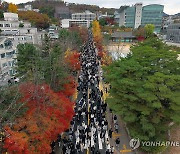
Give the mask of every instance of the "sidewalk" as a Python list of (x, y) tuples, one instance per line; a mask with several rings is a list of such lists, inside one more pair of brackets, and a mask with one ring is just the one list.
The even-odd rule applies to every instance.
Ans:
[[(113, 116), (116, 114), (110, 113), (109, 108), (107, 105), (107, 109), (106, 118), (108, 122), (109, 128), (112, 128), (113, 130), (112, 139), (110, 140), (111, 146), (113, 146), (115, 149), (115, 154), (120, 154), (124, 153), (131, 154), (135, 154), (135, 152), (131, 150), (131, 149), (129, 145), (130, 138), (126, 129), (126, 127), (122, 120), (120, 116), (117, 115), (119, 128), (118, 133), (119, 134), (115, 133), (114, 129), (113, 118)], [(103, 100), (105, 101), (106, 99), (109, 95), (108, 90), (106, 94), (106, 88), (109, 89), (109, 87), (106, 83), (105, 85), (101, 79), (100, 81), (100, 83), (99, 87), (101, 91), (102, 89), (103, 93)], [(115, 145), (115, 140), (118, 138), (120, 138), (120, 144), (118, 148)], [(101, 70), (101, 67), (100, 68)]]

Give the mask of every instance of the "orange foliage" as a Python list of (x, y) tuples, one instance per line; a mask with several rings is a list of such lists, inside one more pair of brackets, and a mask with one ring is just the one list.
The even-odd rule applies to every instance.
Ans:
[(70, 122), (74, 114), (73, 108), (74, 104), (69, 100), (65, 94), (61, 92), (57, 93), (53, 92), (48, 85), (35, 85), (32, 83), (27, 83), (19, 86), (20, 91), (23, 97), (17, 103), (26, 103), (28, 110), (24, 116), (16, 120), (12, 128), (5, 126), (6, 134), (6, 138), (4, 144), (4, 148), (6, 148), (9, 153), (28, 154), (47, 154), (51, 153), (51, 149), (50, 145), (53, 141), (57, 140), (57, 136), (69, 128)]
[(79, 33), (81, 38), (83, 42), (87, 42), (88, 38), (88, 29), (84, 27), (80, 27), (74, 26), (75, 27), (70, 27), (69, 30), (71, 31), (75, 31)]
[(18, 8), (15, 4), (11, 3), (10, 3), (9, 2), (8, 11), (12, 13), (17, 13), (19, 11), (17, 10)]
[(96, 20), (95, 20), (92, 22), (92, 26), (93, 36), (95, 40), (95, 42), (99, 41), (98, 42), (102, 40), (102, 37), (100, 25), (98, 21)]
[(19, 11), (18, 13), (19, 17), (23, 20), (27, 20), (37, 27), (38, 28), (44, 28), (44, 29), (49, 27), (50, 19), (46, 14), (42, 14), (34, 11)]
[(105, 51), (102, 43), (103, 35), (102, 37), (100, 25), (98, 21), (96, 19), (94, 22), (93, 20), (92, 27), (93, 36), (95, 43), (96, 47), (98, 50), (98, 55), (101, 59), (102, 66), (103, 65), (108, 65), (112, 62), (112, 58), (108, 55), (107, 51)]
[(70, 68), (74, 71), (79, 71), (81, 67), (80, 60), (79, 61), (80, 53), (76, 52), (78, 51), (73, 51), (67, 50), (65, 54), (65, 60), (67, 63), (68, 65), (69, 63)]
[(68, 82), (63, 85), (63, 89), (64, 88), (61, 92), (63, 92), (66, 96), (70, 97), (71, 96), (75, 93), (75, 88), (76, 90), (77, 84), (76, 85), (75, 81), (72, 76), (69, 76), (67, 79)]

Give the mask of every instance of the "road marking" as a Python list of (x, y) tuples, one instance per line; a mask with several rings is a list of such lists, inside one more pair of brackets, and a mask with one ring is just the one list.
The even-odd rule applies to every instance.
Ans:
[(112, 135), (113, 138), (121, 136), (121, 134), (118, 134), (113, 132)]
[(126, 153), (131, 152), (133, 151), (128, 149), (126, 150), (120, 150), (120, 153)]
[(120, 150), (120, 153), (125, 153), (132, 152), (132, 150), (128, 149), (127, 148), (125, 144), (123, 144), (123, 150)]
[(87, 148), (87, 154), (89, 154), (89, 148)]
[(125, 144), (123, 144), (123, 148), (126, 150), (127, 149)]
[[(90, 109), (89, 104), (89, 87), (88, 90), (88, 103), (87, 101), (88, 105), (88, 127), (90, 123), (89, 112)], [(87, 154), (89, 154), (89, 147), (87, 147)]]

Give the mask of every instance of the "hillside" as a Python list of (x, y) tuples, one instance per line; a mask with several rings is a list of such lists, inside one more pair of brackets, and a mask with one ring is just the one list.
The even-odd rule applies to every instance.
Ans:
[(20, 8), (24, 7), (24, 5), (30, 4), (34, 7), (33, 8), (42, 10), (44, 8), (49, 8), (49, 10), (53, 10), (54, 12), (55, 7), (58, 6), (65, 6), (67, 5), (72, 13), (77, 12), (85, 12), (83, 11), (88, 10), (94, 13), (98, 11), (101, 11), (103, 14), (107, 12), (107, 13), (112, 15), (113, 14), (114, 14), (115, 9), (113, 8), (100, 8), (99, 6), (95, 5), (79, 4), (72, 3), (68, 3), (68, 6), (65, 2), (61, 2), (51, 1), (42, 0), (40, 1), (36, 1), (24, 3), (19, 4), (18, 7)]

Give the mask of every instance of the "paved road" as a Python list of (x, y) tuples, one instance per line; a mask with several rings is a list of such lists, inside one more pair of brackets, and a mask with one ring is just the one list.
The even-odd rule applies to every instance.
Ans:
[[(92, 34), (89, 30), (89, 40), (83, 47), (81, 53), (81, 69), (78, 80), (78, 89), (77, 87), (78, 93), (76, 103), (75, 111), (76, 115), (73, 118), (70, 129), (65, 133), (63, 135), (61, 142), (59, 142), (60, 148), (55, 149), (57, 154), (63, 153), (61, 154), (107, 154), (118, 153), (122, 152), (131, 153), (128, 145), (129, 139), (127, 134), (121, 122), (117, 118), (116, 122), (114, 121), (112, 115), (107, 108), (107, 104), (103, 100), (102, 98), (104, 94), (102, 89), (100, 88), (102, 85), (102, 73), (99, 72), (102, 71), (100, 65), (100, 60), (97, 53), (97, 49), (95, 47), (92, 38)], [(109, 129), (114, 127), (111, 127), (115, 124), (119, 125), (118, 133), (113, 133), (112, 139), (109, 133)], [(120, 138), (120, 143), (116, 148), (114, 140), (117, 138)]]

